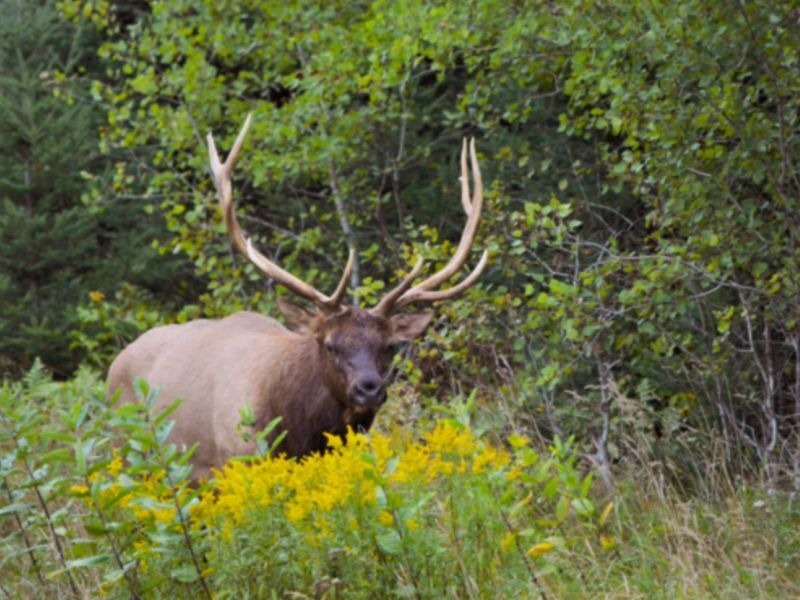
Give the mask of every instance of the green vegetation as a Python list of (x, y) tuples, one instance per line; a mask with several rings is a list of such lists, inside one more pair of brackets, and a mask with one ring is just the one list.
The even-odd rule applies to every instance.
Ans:
[[(800, 252), (797, 241), (800, 210), (800, 10), (796, 2), (552, 2), (428, 1), (268, 2), (264, 0), (0, 1), (0, 146), (6, 165), (0, 187), (0, 370), (8, 379), (2, 395), (0, 538), (0, 595), (220, 596), (373, 597), (382, 595), (488, 597), (519, 593), (555, 597), (796, 597), (799, 553), (796, 494), (800, 486)], [(125, 343), (155, 324), (224, 315), (245, 308), (273, 314), (278, 290), (231, 253), (216, 205), (203, 139), (210, 129), (224, 152), (249, 112), (254, 123), (237, 168), (235, 187), (242, 223), (265, 253), (320, 289), (331, 289), (350, 248), (359, 252), (349, 301), (368, 307), (422, 254), (433, 269), (450, 254), (461, 227), (457, 160), (462, 137), (476, 137), (488, 198), (475, 251), (490, 250), (491, 262), (480, 283), (462, 299), (443, 304), (427, 337), (396, 360), (397, 376), (377, 433), (300, 466), (271, 459), (254, 469), (283, 468), (295, 478), (318, 461), (346, 461), (370, 487), (369, 502), (321, 510), (331, 536), (311, 544), (301, 523), (287, 518), (290, 495), (237, 516), (209, 514), (208, 488), (186, 491), (184, 457), (162, 443), (168, 419), (109, 409), (98, 375)], [(442, 423), (471, 439), (465, 465), (492, 449), (508, 459), (477, 473), (449, 473), (430, 480), (430, 493), (392, 487), (392, 473), (409, 451), (425, 452)], [(364, 459), (387, 439), (397, 465)], [(130, 441), (112, 454), (113, 427), (129, 428)], [(526, 481), (509, 476), (527, 454)], [(30, 367), (37, 355), (59, 382)], [(240, 464), (216, 482), (221, 496)]]
[[(5, 162), (0, 181), (0, 374), (18, 376), (27, 371), (37, 356), (62, 378), (72, 374), (94, 345), (75, 342), (103, 334), (84, 320), (77, 305), (92, 304), (89, 294), (99, 301), (104, 291), (117, 290), (123, 281), (138, 287), (137, 294), (163, 300), (169, 298), (164, 288), (170, 277), (176, 277), (177, 265), (159, 259), (150, 244), (164, 228), (133, 202), (134, 198), (117, 195), (112, 204), (107, 196), (90, 201), (92, 190), (109, 188), (112, 156), (99, 153), (99, 129), (105, 117), (101, 106), (91, 100), (87, 78), (103, 71), (96, 53), (101, 39), (92, 25), (66, 22), (53, 1), (1, 0), (0, 10), (4, 16), (0, 25), (0, 154)], [(107, 335), (110, 343), (118, 343), (121, 338)]]
[[(299, 462), (275, 456), (230, 463), (214, 482), (192, 489), (187, 486), (187, 456), (163, 441), (170, 428), (169, 416), (151, 413), (155, 392), (140, 385), (142, 404), (110, 409), (101, 381), (83, 370), (70, 382), (54, 383), (36, 367), (19, 383), (5, 385), (1, 393), (0, 482), (6, 501), (0, 510), (0, 593), (8, 597), (197, 597), (250, 598), (279, 597), (358, 598), (387, 597), (567, 597), (716, 598), (793, 597), (800, 591), (794, 576), (800, 543), (796, 502), (758, 488), (733, 489), (720, 468), (709, 476), (707, 492), (726, 495), (724, 501), (685, 497), (666, 482), (660, 469), (641, 461), (636, 484), (626, 482), (612, 496), (580, 468), (574, 444), (556, 440), (547, 447), (518, 434), (508, 435), (503, 446), (478, 433), (464, 404), (449, 416), (421, 422), (414, 431), (393, 427), (367, 435), (351, 434), (345, 444), (337, 440), (330, 453)], [(110, 445), (122, 429), (126, 442), (112, 451)]]

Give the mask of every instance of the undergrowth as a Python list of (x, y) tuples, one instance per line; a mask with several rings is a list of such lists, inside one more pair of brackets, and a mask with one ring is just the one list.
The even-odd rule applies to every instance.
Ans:
[(800, 596), (798, 510), (794, 497), (759, 485), (716, 478), (709, 494), (686, 494), (655, 464), (632, 461), (617, 476), (614, 491), (595, 483), (570, 440), (545, 444), (514, 433), (494, 442), (469, 423), (469, 415), (422, 421), (413, 431), (400, 427), (330, 439), (330, 452), (297, 460), (267, 455), (230, 462), (210, 482), (190, 487), (189, 455), (166, 442), (171, 426), (168, 412), (157, 416), (151, 411), (157, 392), (139, 382), (140, 405), (111, 407), (102, 383), (88, 370), (66, 383), (54, 383), (38, 368), (19, 383), (4, 383), (0, 396), (0, 595), (9, 598), (69, 597), (154, 598), (170, 597), (274, 598), (499, 598), (522, 597), (561, 598), (778, 598)]

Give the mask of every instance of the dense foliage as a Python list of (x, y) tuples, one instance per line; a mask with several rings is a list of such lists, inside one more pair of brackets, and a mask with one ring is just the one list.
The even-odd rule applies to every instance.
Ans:
[[(90, 99), (88, 77), (100, 74), (103, 68), (96, 54), (100, 39), (92, 25), (67, 23), (52, 0), (23, 1), (1, 0), (0, 11), (4, 16), (0, 25), (0, 151), (4, 166), (0, 181), (0, 374), (18, 376), (28, 370), (37, 356), (63, 378), (73, 373), (93, 344), (74, 344), (77, 329), (97, 333), (85, 325), (77, 305), (99, 303), (105, 292), (118, 288), (122, 281), (155, 290), (155, 298), (164, 298), (165, 279), (174, 276), (174, 266), (158, 258), (150, 243), (164, 228), (127, 197), (116, 197), (111, 209), (107, 198), (85, 203), (92, 189), (105, 189), (110, 183), (110, 160), (99, 152), (99, 128), (103, 120), (103, 108)], [(129, 335), (134, 328), (117, 327)], [(119, 336), (108, 336), (112, 342), (119, 343)]]
[[(63, 569), (43, 586), (92, 588), (98, 575), (106, 588), (144, 594), (261, 592), (260, 585), (317, 596), (375, 592), (371, 585), (410, 595), (492, 595), (503, 572), (514, 591), (595, 595), (633, 589), (632, 596), (762, 597), (796, 595), (789, 573), (798, 565), (794, 499), (800, 487), (800, 256), (796, 232), (800, 217), (800, 8), (795, 1), (556, 2), (431, 1), (60, 0), (29, 2), (0, 0), (6, 19), (0, 23), (0, 150), (9, 160), (0, 184), (0, 372), (18, 375), (39, 355), (59, 378), (76, 373), (75, 381), (55, 385), (38, 372), (4, 389), (3, 471), (9, 505), (0, 506), (0, 535), (31, 567), (9, 575), (34, 590), (38, 575)], [(111, 418), (100, 387), (80, 362), (104, 369), (124, 344), (151, 325), (253, 309), (273, 315), (279, 289), (230, 250), (208, 171), (207, 132), (226, 153), (248, 113), (254, 120), (234, 176), (241, 223), (266, 255), (322, 290), (333, 288), (349, 249), (358, 252), (348, 301), (369, 307), (422, 255), (433, 270), (451, 255), (463, 223), (458, 180), (461, 139), (476, 137), (487, 200), (474, 255), (487, 248), (492, 258), (481, 282), (462, 298), (436, 307), (436, 320), (422, 341), (398, 355), (383, 423), (405, 424), (415, 435), (385, 426), (383, 436), (354, 437), (328, 455), (299, 463), (275, 458), (225, 469), (216, 488), (280, 500), (241, 508), (181, 490), (185, 458), (162, 444), (167, 417), (155, 425), (136, 412), (114, 416), (118, 426), (138, 430), (140, 447), (124, 447), (125, 465), (110, 452), (102, 418)], [(505, 458), (484, 472), (455, 472), (434, 481), (430, 496), (393, 478), (410, 451), (431, 455), (432, 410), (462, 415), (450, 433), (471, 439), (465, 466), (489, 450)], [(318, 514), (335, 532), (317, 546), (287, 509), (303, 493), (302, 474), (327, 462), (355, 470), (368, 500), (334, 505)], [(430, 554), (447, 547), (447, 561), (468, 556), (479, 538), (487, 544), (479, 582), (458, 575), (461, 564), (421, 577)], [(510, 467), (534, 450), (560, 483), (523, 493)], [(608, 505), (601, 490), (581, 490), (583, 468), (617, 491), (609, 523), (558, 502), (585, 499)], [(68, 451), (92, 455), (93, 466), (75, 469), (64, 464)], [(202, 505), (207, 535), (190, 526), (190, 508)], [(264, 489), (235, 487), (242, 470)], [(514, 537), (516, 550), (504, 555), (502, 527)], [(527, 557), (537, 543), (554, 543), (555, 551)], [(304, 556), (302, 564), (269, 563), (293, 553)], [(497, 494), (495, 512), (480, 512), (487, 495)], [(258, 519), (269, 521), (282, 536), (251, 526)], [(258, 568), (271, 568), (272, 584), (256, 579)], [(536, 521), (558, 511), (555, 530)], [(382, 443), (394, 454), (382, 463), (375, 452)]]
[[(537, 587), (530, 560), (550, 552), (567, 558), (584, 552), (584, 540), (597, 550), (614, 545), (609, 533), (597, 538), (613, 506), (600, 515), (589, 497), (592, 477), (580, 474), (570, 447), (557, 443), (546, 456), (539, 456), (522, 436), (511, 437), (512, 453), (477, 438), (464, 423), (444, 419), (428, 425), (417, 442), (407, 431), (369, 437), (351, 432), (345, 441), (335, 440), (330, 453), (299, 460), (268, 456), (228, 465), (212, 484), (188, 489), (186, 458), (163, 441), (171, 428), (169, 414), (152, 414), (156, 392), (140, 385), (142, 404), (112, 409), (99, 384), (85, 373), (69, 384), (53, 385), (37, 368), (20, 384), (4, 387), (1, 398), (2, 487), (11, 502), (2, 508), (7, 526), (2, 531), (3, 562), (0, 566), (5, 589), (21, 590), (44, 575), (54, 581), (50, 591), (67, 590), (171, 597), (182, 588), (229, 597), (263, 597), (272, 592), (309, 591), (320, 585), (348, 586), (348, 595), (370, 597), (393, 588), (429, 595), (455, 594), (530, 595)], [(111, 453), (107, 447), (116, 427), (125, 431), (127, 442)], [(553, 557), (539, 577), (553, 572), (558, 559)], [(39, 542), (49, 540), (54, 546), (51, 553)]]
[[(476, 432), (468, 411), (423, 422), (414, 433), (398, 428), (334, 440), (331, 452), (299, 460), (265, 456), (229, 463), (213, 481), (196, 488), (187, 487), (187, 455), (164, 441), (171, 427), (169, 415), (151, 412), (157, 392), (139, 384), (140, 403), (112, 409), (99, 379), (83, 370), (71, 382), (55, 383), (36, 367), (22, 381), (0, 389), (0, 532), (0, 594), (6, 597), (247, 598), (371, 598), (392, 595), (417, 598), (512, 597), (597, 597), (629, 590), (625, 597), (793, 597), (799, 592), (795, 574), (800, 550), (796, 504), (785, 496), (745, 489), (722, 506), (683, 499), (642, 461), (637, 490), (609, 496), (580, 468), (573, 445), (557, 440), (546, 449), (520, 435), (510, 435), (502, 447)], [(125, 441), (111, 451), (110, 444), (122, 430)]]
[(791, 3), (626, 3), (613, 7), (578, 1), (562, 3), (422, 2), (271, 3), (254, 0), (245, 2), (154, 2), (148, 15), (123, 19), (114, 3), (64, 2), (68, 16), (92, 19), (108, 36), (100, 51), (113, 73), (94, 90), (109, 107), (103, 145), (131, 153), (117, 172), (117, 187), (144, 186), (158, 198), (172, 235), (161, 251), (183, 253), (207, 283), (207, 292), (178, 316), (219, 315), (244, 307), (273, 308), (275, 295), (247, 265), (232, 261), (217, 214), (203, 140), (210, 129), (226, 148), (248, 112), (255, 114), (252, 132), (240, 163), (237, 191), (246, 225), (269, 255), (319, 286), (332, 285), (349, 247), (358, 250), (359, 265), (353, 275), (353, 301), (369, 305), (417, 252), (433, 260), (446, 256), (461, 223), (457, 198), (457, 158), (461, 136), (477, 135), (489, 191), (481, 244), (492, 252), (492, 264), (481, 289), (440, 309), (439, 325), (423, 351), (422, 393), (478, 386), (489, 403), (508, 402), (513, 422), (533, 416), (528, 425), (549, 434), (581, 433), (582, 443), (606, 472), (635, 428), (651, 430), (653, 454), (679, 470), (700, 469), (685, 458), (721, 439), (730, 468), (783, 463), (795, 455), (800, 400), (795, 230), (798, 190), (798, 29)]

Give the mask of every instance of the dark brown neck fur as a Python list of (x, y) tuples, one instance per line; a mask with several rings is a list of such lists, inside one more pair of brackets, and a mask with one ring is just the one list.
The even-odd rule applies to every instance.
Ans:
[(279, 390), (273, 389), (273, 393), (266, 396), (276, 399), (272, 407), (254, 407), (256, 419), (255, 425), (258, 430), (265, 428), (271, 415), (281, 415), (281, 421), (276, 430), (288, 432), (277, 450), (291, 456), (302, 456), (311, 452), (322, 451), (327, 447), (326, 433), (341, 436), (346, 434), (348, 426), (356, 431), (369, 429), (375, 416), (374, 411), (357, 413), (346, 405), (345, 390), (331, 390), (324, 371), (320, 364), (324, 359), (317, 341), (309, 336), (302, 336), (292, 350), (293, 360), (302, 360), (305, 365), (304, 372), (307, 376), (299, 378), (286, 376), (279, 378)]

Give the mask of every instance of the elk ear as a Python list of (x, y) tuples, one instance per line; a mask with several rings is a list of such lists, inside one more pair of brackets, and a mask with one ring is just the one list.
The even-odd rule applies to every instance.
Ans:
[(300, 333), (311, 333), (315, 330), (319, 314), (315, 311), (311, 310), (279, 297), (277, 301), (279, 309), (286, 320), (290, 330)]
[(392, 329), (392, 333), (391, 338), (392, 342), (405, 341), (410, 341), (423, 334), (429, 325), (433, 317), (433, 312), (425, 312), (423, 313), (418, 313), (395, 315), (391, 317), (390, 321)]

